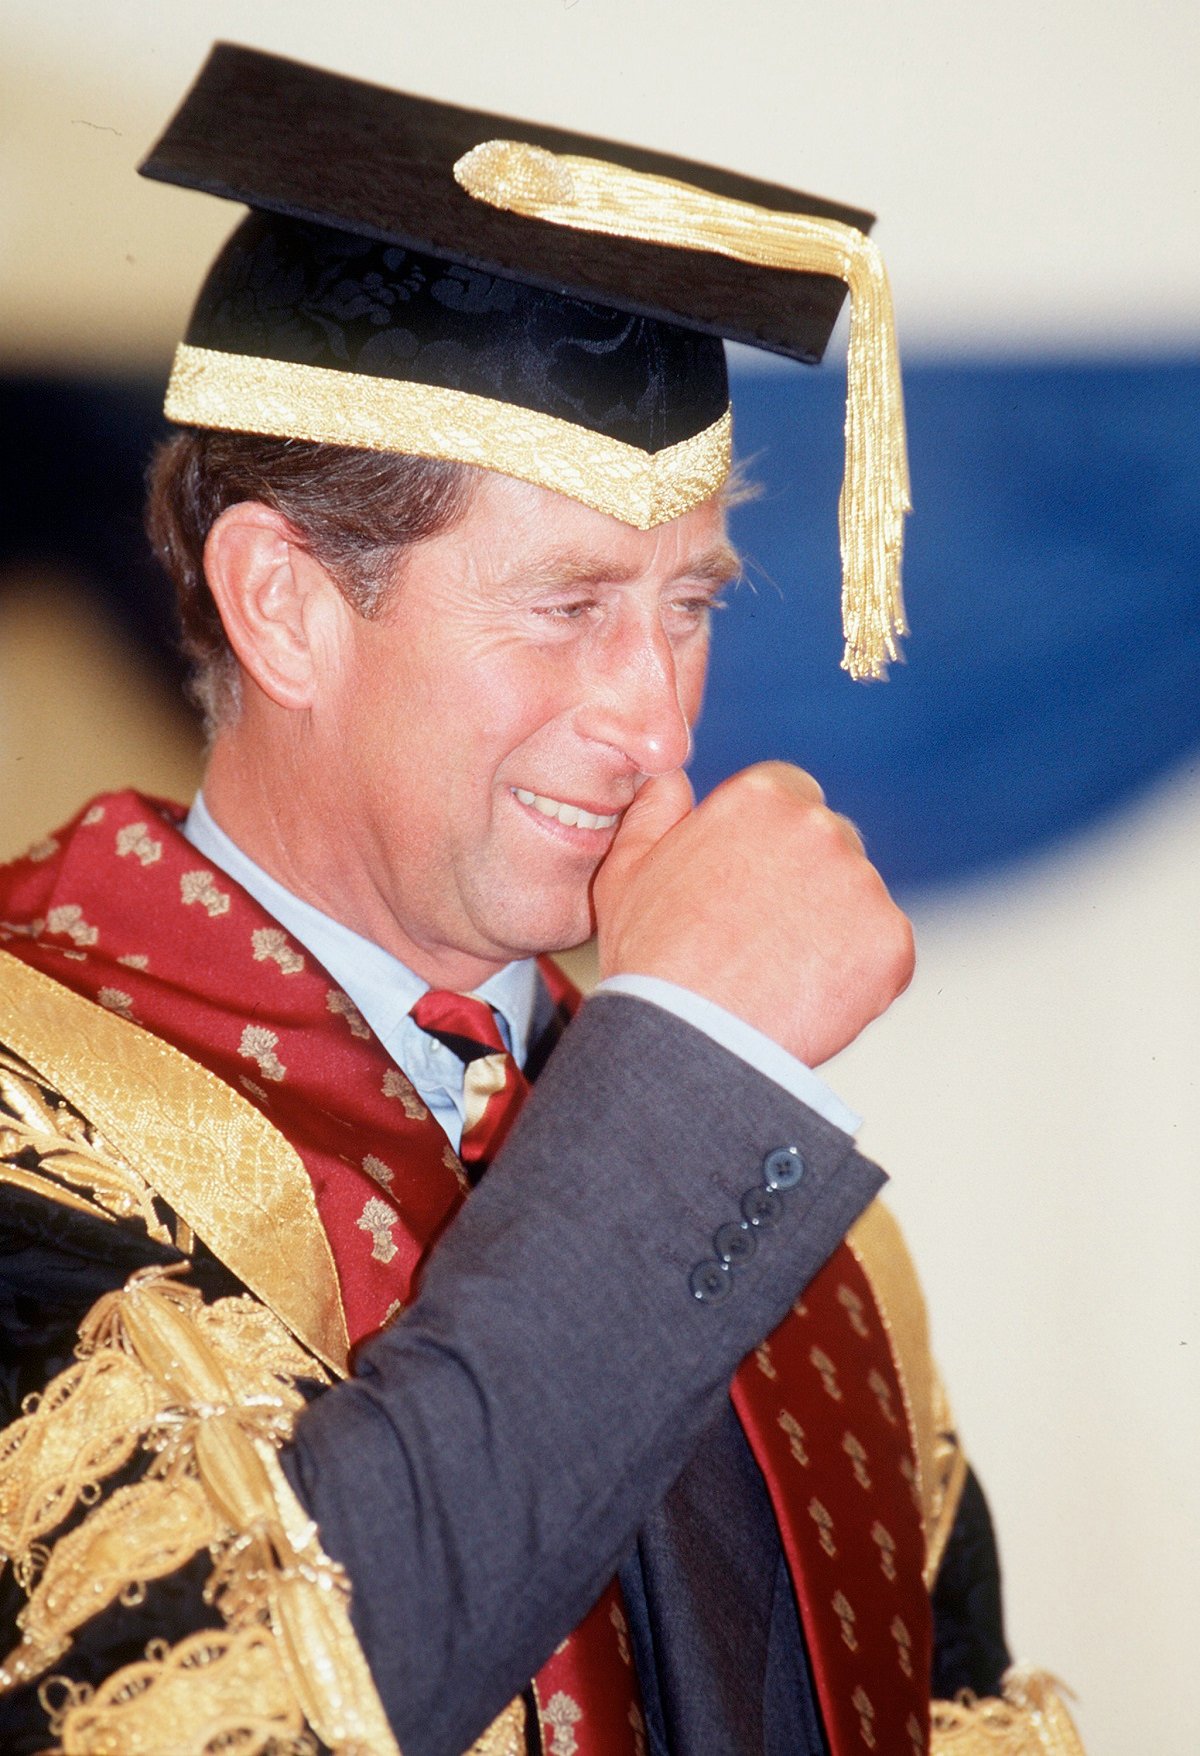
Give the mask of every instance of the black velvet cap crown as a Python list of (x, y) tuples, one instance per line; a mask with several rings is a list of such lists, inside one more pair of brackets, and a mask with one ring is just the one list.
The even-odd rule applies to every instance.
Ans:
[(778, 187), (651, 152), (401, 94), (250, 49), (218, 44), (174, 119), (141, 168), (143, 174), (245, 203), (253, 210), (222, 252), (201, 293), (186, 339), (193, 348), (437, 386), (524, 407), (653, 453), (703, 432), (721, 417), (728, 403), (722, 335), (815, 363), (822, 355), (846, 292), (840, 279), (736, 262), (722, 255), (579, 231), (493, 208), (469, 196), (453, 178), (455, 161), (482, 141), (502, 137), (621, 164), (780, 211), (824, 215), (867, 231), (872, 216)]

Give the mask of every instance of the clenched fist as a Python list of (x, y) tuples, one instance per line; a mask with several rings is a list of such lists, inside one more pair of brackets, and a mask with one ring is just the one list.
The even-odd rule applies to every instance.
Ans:
[(866, 858), (854, 827), (827, 807), (817, 781), (793, 765), (768, 761), (732, 776), (696, 808), (682, 770), (649, 780), (641, 788), (593, 882), (601, 975), (640, 974), (668, 979), (718, 1003), (770, 1036), (812, 1068), (842, 1050), (906, 988), (915, 965), (911, 926)]

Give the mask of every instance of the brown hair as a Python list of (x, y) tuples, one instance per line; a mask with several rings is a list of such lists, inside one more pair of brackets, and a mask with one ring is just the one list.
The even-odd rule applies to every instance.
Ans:
[(246, 501), (258, 501), (281, 513), (295, 528), (302, 543), (330, 573), (349, 603), (367, 619), (385, 609), (403, 549), (450, 529), (466, 512), (477, 472), (466, 465), (411, 456), (221, 431), (186, 429), (166, 440), (155, 453), (148, 474), (147, 530), (157, 555), (176, 587), (184, 653), (194, 666), (191, 693), (203, 710), (210, 734), (238, 708), (239, 672), (204, 574), (203, 553), (208, 531), (225, 508)]

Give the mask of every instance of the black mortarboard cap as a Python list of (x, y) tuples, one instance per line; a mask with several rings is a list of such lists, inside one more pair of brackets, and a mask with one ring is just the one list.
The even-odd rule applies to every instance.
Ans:
[(525, 217), (495, 210), (472, 199), (455, 181), (454, 164), (480, 142), (498, 138), (528, 142), (551, 151), (599, 159), (773, 210), (836, 219), (866, 233), (874, 221), (870, 213), (677, 157), (409, 95), (238, 45), (217, 44), (174, 118), (140, 168), (143, 175), (242, 203), (259, 211), (332, 227), (378, 242), (436, 255), (544, 288), (816, 363), (823, 355), (846, 292), (840, 279), (745, 264), (711, 252), (666, 248), (636, 239), (565, 231)]
[[(202, 290), (168, 390), (167, 413), (179, 422), (456, 458), (535, 481), (644, 528), (676, 515), (718, 490), (729, 468), (730, 426), (722, 336), (813, 363), (823, 354), (872, 219), (867, 213), (674, 157), (410, 96), (243, 47), (219, 43), (141, 171), (145, 175), (244, 203), (252, 210), (221, 253)], [(597, 217), (563, 215), (555, 206), (563, 165), (624, 178), (614, 210), (602, 189)], [(780, 224), (818, 235), (818, 258), (798, 260), (790, 231), (781, 253), (773, 230)], [(657, 217), (691, 201), (696, 223), (659, 226)], [(763, 239), (743, 239), (744, 215), (767, 223)], [(632, 222), (623, 213), (626, 183), (635, 195)], [(550, 190), (549, 211), (524, 202)]]

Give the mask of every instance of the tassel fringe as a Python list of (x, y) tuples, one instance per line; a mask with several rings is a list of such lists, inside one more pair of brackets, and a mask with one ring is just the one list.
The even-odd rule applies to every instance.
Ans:
[(720, 197), (687, 185), (590, 158), (556, 154), (525, 143), (491, 139), (466, 153), (454, 166), (457, 181), (469, 194), (494, 206), (575, 229), (722, 254), (741, 261), (842, 278), (849, 290), (851, 303), (845, 443), (845, 473), (839, 511), (843, 581), (844, 668), (856, 679), (886, 677), (888, 663), (902, 658), (899, 640), (908, 632), (901, 591), (903, 520), (911, 506), (901, 385), (890, 288), (878, 247), (853, 227), (813, 216), (784, 213)]

